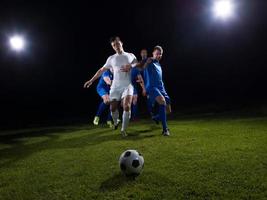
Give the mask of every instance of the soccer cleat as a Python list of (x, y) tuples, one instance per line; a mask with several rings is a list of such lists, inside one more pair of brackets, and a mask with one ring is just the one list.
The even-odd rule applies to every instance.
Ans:
[(167, 130), (163, 130), (162, 133), (163, 136), (170, 136), (170, 134), (169, 129), (165, 129)]
[(99, 117), (97, 116), (96, 115), (93, 121), (93, 123), (94, 125), (98, 125), (99, 123)]
[(120, 122), (122, 121), (119, 119), (117, 121), (117, 124), (114, 124), (113, 128), (115, 129), (113, 130), (117, 130)]
[(113, 129), (116, 130), (118, 129), (119, 124), (114, 124)]
[(121, 131), (121, 133), (122, 137), (126, 137), (127, 135), (126, 131)]
[(111, 128), (113, 128), (113, 126), (112, 121), (107, 121), (107, 125)]

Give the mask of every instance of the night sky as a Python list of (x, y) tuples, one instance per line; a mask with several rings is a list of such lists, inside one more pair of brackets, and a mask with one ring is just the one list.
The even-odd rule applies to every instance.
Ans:
[[(140, 59), (139, 51), (143, 48), (147, 48), (150, 53), (155, 45), (161, 45), (164, 50), (162, 62), (164, 81), (171, 99), (175, 113), (188, 108), (212, 105), (226, 109), (235, 107), (265, 104), (267, 99), (267, 69), (267, 0), (236, 0), (236, 13), (235, 17), (225, 21), (215, 20), (210, 10), (212, 0), (174, 0), (155, 1), (99, 1), (92, 3), (88, 1), (58, 1), (54, 3), (47, 1), (32, 1), (22, 2), (10, 1), (1, 3), (0, 12), (0, 103), (2, 124), (19, 124), (50, 120), (78, 119), (87, 116), (91, 119), (100, 100), (95, 89), (97, 82), (89, 89), (83, 89), (83, 83), (91, 77), (105, 62), (108, 57), (114, 53), (109, 43), (109, 37), (116, 35), (120, 36), (124, 44), (124, 50), (135, 54)], [(15, 33), (23, 34), (28, 41), (28, 45), (25, 51), (20, 53), (12, 52), (8, 46), (8, 37)]]

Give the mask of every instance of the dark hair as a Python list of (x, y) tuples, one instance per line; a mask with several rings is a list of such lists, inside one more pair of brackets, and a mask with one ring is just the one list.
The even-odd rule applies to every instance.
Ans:
[(160, 46), (158, 45), (154, 47), (153, 51), (158, 50), (162, 53), (163, 53), (163, 48)]
[(115, 42), (113, 41), (117, 40), (121, 41), (119, 37), (118, 36), (114, 36), (110, 38), (110, 43)]

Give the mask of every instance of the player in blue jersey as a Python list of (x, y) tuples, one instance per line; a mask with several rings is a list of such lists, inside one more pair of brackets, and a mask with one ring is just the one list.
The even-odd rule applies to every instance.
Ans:
[[(143, 78), (144, 84), (144, 88), (142, 94), (144, 96), (146, 96), (147, 100), (146, 102), (148, 111), (152, 118), (153, 118), (153, 114), (152, 109), (153, 111), (153, 106), (149, 98), (149, 94), (148, 96), (149, 90), (149, 77), (148, 72), (147, 70), (143, 70), (141, 73)], [(141, 66), (142, 65), (147, 61), (147, 57), (148, 53), (146, 49), (142, 49), (141, 52), (141, 56), (142, 60), (140, 62)], [(153, 119), (157, 122), (155, 123), (158, 123), (156, 119)]]
[(165, 89), (162, 77), (162, 70), (161, 66), (159, 62), (162, 58), (163, 50), (161, 46), (155, 46), (153, 52), (153, 56), (152, 58), (148, 58), (143, 66), (144, 70), (145, 75), (146, 73), (147, 79), (147, 84), (146, 82), (147, 88), (147, 93), (149, 97), (149, 99), (152, 105), (156, 102), (159, 105), (158, 118), (162, 123), (162, 127), (163, 129), (162, 134), (165, 136), (169, 136), (170, 134), (167, 124), (166, 115), (166, 108), (168, 107), (170, 112), (170, 99)]
[(131, 119), (135, 119), (138, 113), (138, 104), (137, 106), (138, 98), (138, 84), (140, 85), (142, 89), (142, 93), (145, 93), (145, 90), (144, 81), (142, 77), (140, 68), (134, 67), (131, 71), (131, 78), (132, 84), (134, 88), (133, 99), (131, 109), (131, 115), (132, 113)]
[[(111, 71), (109, 70), (108, 70), (104, 72), (99, 80), (97, 87), (96, 86), (97, 92), (102, 99), (103, 100), (100, 104), (98, 108), (98, 110), (95, 117), (94, 118), (93, 124), (98, 126), (100, 118), (103, 112), (108, 109), (109, 110), (109, 106), (110, 101), (109, 96), (110, 87), (113, 79), (113, 75)], [(112, 127), (112, 119), (110, 111), (109, 111), (108, 112), (107, 125), (110, 127)]]

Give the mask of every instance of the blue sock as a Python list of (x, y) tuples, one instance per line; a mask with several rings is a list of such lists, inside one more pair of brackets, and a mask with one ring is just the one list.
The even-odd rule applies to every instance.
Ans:
[(138, 107), (136, 103), (135, 105), (133, 104), (132, 103), (131, 114), (131, 118), (134, 119), (137, 115), (138, 111)]
[(107, 121), (112, 121), (111, 111), (109, 110), (108, 109), (108, 114)]
[(152, 105), (149, 99), (147, 99), (147, 108), (150, 115), (154, 114), (152, 112)]
[(101, 102), (98, 108), (98, 110), (96, 114), (96, 116), (100, 117), (105, 109), (109, 106), (103, 102)]
[(163, 129), (164, 131), (167, 130), (167, 126), (166, 115), (166, 105), (159, 105), (159, 116), (161, 120)]

